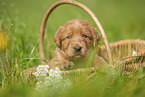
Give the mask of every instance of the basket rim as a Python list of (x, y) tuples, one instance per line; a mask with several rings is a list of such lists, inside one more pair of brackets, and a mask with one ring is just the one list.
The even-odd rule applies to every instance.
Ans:
[[(110, 47), (119, 45), (120, 44), (130, 43), (137, 42), (143, 42), (145, 45), (145, 40), (137, 39), (127, 39), (125, 40), (121, 40), (114, 42), (109, 43)], [(105, 45), (102, 45), (98, 47), (105, 48)]]
[[(113, 64), (124, 63), (132, 61), (130, 60), (135, 60), (142, 57), (145, 57), (145, 47), (139, 50), (141, 51), (137, 52), (137, 54), (128, 56), (126, 56), (126, 57), (116, 61), (113, 61)], [(145, 45), (145, 40), (137, 39), (128, 39), (126, 40), (121, 40), (116, 42), (112, 42), (108, 45), (110, 45), (110, 49), (114, 47), (117, 47), (126, 44), (124, 45), (136, 43), (141, 43)], [(104, 45), (98, 47), (101, 49), (101, 50), (106, 48), (105, 47)]]

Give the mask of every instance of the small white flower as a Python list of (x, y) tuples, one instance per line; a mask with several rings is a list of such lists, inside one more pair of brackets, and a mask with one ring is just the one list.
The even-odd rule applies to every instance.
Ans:
[(132, 55), (136, 55), (138, 53), (134, 50)]
[(55, 69), (55, 73), (56, 72), (60, 74), (62, 73), (58, 67), (56, 67)]
[(51, 69), (49, 73), (49, 76), (53, 76), (55, 73), (53, 69)]
[(37, 77), (42, 76), (46, 76), (49, 71), (48, 70), (49, 66), (47, 65), (39, 65), (37, 68), (35, 73), (33, 74)]

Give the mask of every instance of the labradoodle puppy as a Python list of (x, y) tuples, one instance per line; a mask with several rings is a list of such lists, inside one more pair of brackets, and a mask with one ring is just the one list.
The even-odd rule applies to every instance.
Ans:
[[(65, 24), (59, 28), (55, 34), (54, 40), (57, 46), (57, 47), (54, 53), (55, 57), (51, 60), (50, 61), (48, 64), (50, 67), (51, 68), (59, 67), (61, 69), (68, 68), (68, 67), (77, 65), (77, 62), (83, 63), (83, 61), (85, 61), (90, 58), (91, 51), (93, 50), (91, 49), (96, 47), (96, 46), (100, 41), (100, 37), (96, 30), (92, 25), (85, 21), (77, 19), (76, 19), (68, 21), (66, 24)], [(94, 67), (98, 68), (100, 65), (107, 64), (102, 57), (98, 56), (98, 54), (95, 54), (95, 56), (91, 58), (94, 58)]]

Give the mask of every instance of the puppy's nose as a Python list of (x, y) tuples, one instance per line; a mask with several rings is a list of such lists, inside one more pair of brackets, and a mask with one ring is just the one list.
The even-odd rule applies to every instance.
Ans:
[(76, 46), (75, 45), (74, 50), (77, 52), (81, 51), (82, 47), (80, 46)]

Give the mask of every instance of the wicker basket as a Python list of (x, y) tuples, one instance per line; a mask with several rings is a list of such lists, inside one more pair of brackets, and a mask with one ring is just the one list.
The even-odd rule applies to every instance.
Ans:
[[(141, 40), (139, 39), (133, 40), (134, 39), (130, 40), (122, 40), (117, 42), (111, 43), (110, 44), (111, 51), (113, 59), (114, 66), (118, 68), (118, 72), (122, 74), (131, 75), (133, 75), (137, 69), (138, 69), (141, 64), (144, 64), (145, 60), (145, 40)], [(101, 56), (105, 58), (104, 59), (108, 60), (107, 52), (104, 45), (100, 47), (101, 49)]]
[[(110, 43), (109, 45), (107, 37), (102, 26), (97, 18), (93, 12), (88, 8), (84, 5), (78, 2), (69, 0), (63, 0), (55, 3), (48, 9), (42, 21), (41, 27), (40, 30), (39, 43), (40, 57), (44, 60), (45, 60), (44, 50), (43, 46), (44, 34), (46, 23), (49, 16), (54, 9), (60, 5), (65, 4), (69, 4), (74, 5), (81, 8), (87, 12), (92, 18), (96, 24), (100, 32), (105, 45), (101, 46), (100, 45), (101, 51), (101, 53), (100, 53), (109, 64), (113, 64), (116, 67), (118, 67), (118, 71), (122, 73), (120, 74), (133, 74), (135, 70), (136, 71), (138, 67), (144, 61), (145, 52), (144, 47), (145, 49), (145, 41), (143, 40), (123, 40), (118, 42)], [(66, 75), (70, 75), (70, 73), (75, 73), (73, 74), (79, 75), (83, 72), (87, 71), (88, 72), (95, 72), (95, 68), (91, 67), (89, 68), (87, 68), (67, 71), (63, 71), (63, 74)], [(132, 55), (132, 52), (135, 50), (138, 53), (134, 55)], [(46, 64), (45, 61), (41, 61), (43, 63), (41, 64)]]

